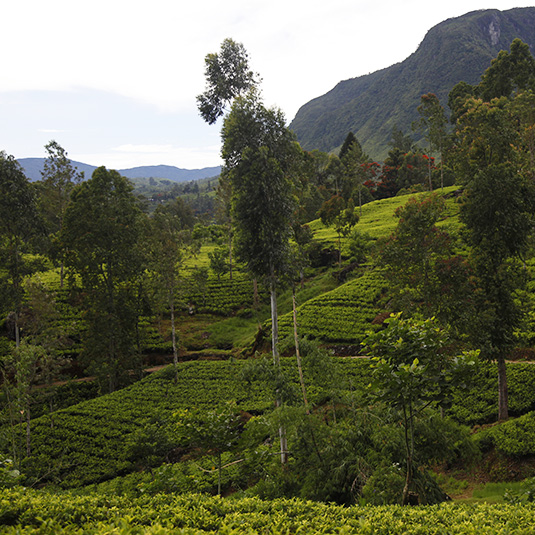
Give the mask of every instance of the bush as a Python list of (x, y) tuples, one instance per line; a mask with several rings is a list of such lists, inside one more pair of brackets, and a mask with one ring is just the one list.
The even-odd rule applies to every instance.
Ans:
[(476, 442), (483, 451), (488, 450), (493, 447), (499, 452), (508, 455), (517, 457), (529, 455), (535, 455), (535, 412), (532, 412), (515, 419), (507, 421), (493, 427), (485, 429), (475, 435)]
[(12, 460), (5, 455), (0, 453), (0, 488), (4, 488), (11, 487), (18, 485), (22, 479), (19, 470), (16, 469)]
[(360, 264), (366, 262), (367, 257), (371, 249), (372, 241), (371, 237), (367, 234), (362, 232), (357, 228), (354, 228), (350, 234), (348, 246), (351, 262), (356, 262)]
[(367, 481), (362, 490), (362, 497), (365, 503), (372, 505), (387, 505), (396, 504), (401, 505), (403, 488), (405, 482), (405, 478), (402, 470), (398, 463), (378, 467)]

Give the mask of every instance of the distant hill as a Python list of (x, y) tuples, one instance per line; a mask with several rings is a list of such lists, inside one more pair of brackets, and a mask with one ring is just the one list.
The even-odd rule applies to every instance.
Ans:
[(532, 53), (535, 49), (535, 6), (501, 11), (495, 9), (475, 11), (460, 17), (449, 19), (432, 28), (427, 34), (415, 53), (402, 62), (368, 75), (340, 82), (330, 92), (311, 101), (300, 108), (290, 126), (304, 149), (330, 151), (340, 146), (349, 132), (353, 132), (371, 157), (382, 160), (386, 155), (393, 127), (397, 127), (406, 133), (410, 132), (412, 121), (418, 118), (417, 107), (423, 94), (433, 92), (439, 97), (442, 104), (446, 107), (448, 93), (454, 85), (461, 81), (473, 84), (479, 82), (481, 75), (501, 49), (509, 50), (513, 38), (519, 38), (530, 46)]
[[(166, 179), (175, 182), (184, 182), (206, 178), (214, 177), (220, 174), (221, 169), (220, 166), (189, 170), (165, 165), (159, 165), (155, 166), (144, 166), (117, 170), (121, 175), (131, 179), (150, 178)], [(27, 177), (33, 181), (40, 180), (44, 164), (44, 158), (21, 158), (18, 161), (23, 168)], [(97, 167), (80, 162), (72, 161), (73, 166), (79, 171), (84, 173), (86, 178), (89, 178)]]

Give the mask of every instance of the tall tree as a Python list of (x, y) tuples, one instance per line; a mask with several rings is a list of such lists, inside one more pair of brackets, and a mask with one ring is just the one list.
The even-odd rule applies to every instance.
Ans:
[[(444, 188), (444, 168), (443, 163), (447, 145), (448, 135), (447, 129), (448, 121), (445, 111), (436, 95), (432, 93), (422, 95), (420, 104), (417, 109), (421, 117), (419, 121), (416, 121), (416, 126), (425, 129), (425, 137), (429, 145), (430, 153), (439, 153), (441, 161), (441, 188)], [(429, 162), (429, 171), (430, 191), (432, 188), (430, 159)]]
[(67, 268), (80, 280), (84, 292), (85, 314), (87, 325), (84, 337), (84, 354), (89, 364), (89, 369), (107, 381), (109, 390), (115, 390), (128, 369), (139, 365), (136, 358), (137, 292), (139, 287), (137, 279), (142, 269), (142, 261), (139, 244), (141, 212), (129, 182), (116, 171), (100, 167), (94, 171), (91, 179), (78, 185), (74, 190), (65, 215), (64, 227), (61, 234), (61, 242), (64, 248)]
[(179, 298), (179, 272), (186, 251), (191, 245), (191, 230), (193, 226), (194, 218), (192, 211), (179, 196), (174, 202), (157, 208), (151, 220), (150, 233), (148, 237), (149, 259), (149, 267), (156, 283), (157, 294), (164, 294), (159, 296), (170, 314), (173, 355), (173, 361), (175, 368), (175, 380), (178, 381), (178, 338), (176, 328), (176, 309)]
[(22, 169), (13, 157), (0, 150), (0, 265), (6, 276), (2, 282), (3, 299), (7, 309), (5, 312), (11, 311), (14, 319), (14, 333), (17, 347), (20, 341), (19, 320), (23, 298), (22, 282), (25, 275), (29, 274), (31, 268), (23, 256), (24, 248), (28, 246), (28, 240), (42, 228), (37, 212), (34, 190), (29, 182)]
[(205, 58), (205, 72), (206, 88), (204, 92), (197, 96), (198, 109), (203, 119), (210, 124), (214, 124), (225, 112), (226, 107), (238, 96), (243, 94), (258, 84), (257, 75), (250, 69), (248, 55), (243, 45), (227, 37), (222, 43), (219, 53), (210, 53)]
[(400, 207), (394, 212), (399, 221), (393, 233), (383, 246), (380, 261), (386, 268), (387, 277), (391, 280), (393, 287), (397, 289), (399, 303), (405, 303), (404, 308), (411, 310), (421, 305), (427, 317), (432, 315), (433, 305), (431, 301), (434, 267), (438, 259), (445, 258), (449, 253), (449, 238), (445, 232), (438, 229), (436, 225), (445, 207), (443, 198), (435, 194), (427, 194), (417, 197), (411, 197), (406, 204)]
[(498, 369), (498, 417), (505, 420), (508, 416), (508, 392), (505, 359), (514, 341), (514, 333), (521, 315), (514, 297), (519, 284), (519, 278), (515, 276), (515, 265), (526, 250), (531, 229), (534, 200), (529, 144), (529, 130), (533, 128), (531, 111), (526, 113), (525, 94), (530, 98), (535, 62), (529, 55), (529, 50), (521, 41), (515, 40), (511, 46), (511, 53), (501, 52), (483, 76), (480, 84), (471, 91), (458, 92), (456, 100), (456, 142), (453, 156), (458, 180), (465, 185), (464, 201), (461, 208), (461, 218), (467, 229), (465, 236), (472, 249), (472, 261), (479, 288), (477, 295), (478, 327), (474, 335), (476, 343), (481, 347), (483, 356), (496, 361)]
[(347, 182), (347, 189), (348, 193), (345, 195), (346, 199), (353, 197), (355, 190), (357, 190), (359, 210), (359, 216), (362, 216), (362, 193), (363, 185), (368, 176), (368, 166), (366, 165), (369, 161), (369, 157), (364, 152), (361, 145), (354, 135), (349, 133), (341, 149), (339, 157), (343, 167), (345, 182)]
[(476, 89), (477, 95), (486, 101), (501, 97), (510, 97), (513, 93), (530, 89), (535, 91), (535, 60), (531, 54), (529, 45), (517, 38), (512, 41), (509, 51), (502, 50), (495, 59), (493, 59), (490, 66), (483, 75), (481, 80)]
[[(205, 76), (206, 88), (204, 92), (197, 96), (197, 104), (200, 115), (208, 124), (214, 124), (219, 117), (223, 116), (230, 106), (234, 99), (246, 93), (251, 89), (257, 87), (259, 80), (258, 75), (250, 69), (248, 53), (242, 43), (236, 43), (233, 39), (227, 38), (222, 42), (219, 53), (210, 53), (205, 56)], [(217, 196), (220, 205), (218, 212), (221, 219), (228, 227), (230, 280), (233, 275), (232, 219), (231, 208), (232, 186), (224, 168), (220, 177)]]
[[(293, 137), (285, 124), (284, 116), (280, 110), (265, 108), (255, 90), (247, 95), (236, 99), (229, 114), (225, 119), (222, 132), (223, 144), (222, 153), (232, 184), (232, 211), (235, 230), (236, 253), (254, 277), (265, 280), (271, 296), (272, 336), (272, 352), (275, 365), (279, 367), (277, 294), (277, 287), (290, 270), (290, 240), (294, 210), (289, 177), (295, 151)], [(284, 463), (287, 455), (283, 437), (281, 433), (281, 458)]]
[(514, 343), (514, 334), (521, 317), (515, 295), (519, 280), (515, 273), (515, 264), (526, 249), (532, 226), (531, 215), (533, 208), (533, 193), (512, 163), (492, 164), (479, 171), (467, 188), (461, 211), (461, 219), (467, 228), (466, 237), (471, 246), (474, 271), (478, 280), (479, 291), (476, 295), (477, 316), (474, 337), (483, 357), (496, 361), (498, 369), (498, 416), (500, 420), (508, 419), (508, 392), (505, 360)]
[[(73, 187), (83, 179), (83, 173), (78, 172), (73, 166), (65, 151), (56, 141), (52, 140), (45, 147), (48, 155), (44, 162), (40, 187), (39, 203), (41, 212), (46, 225), (48, 234), (56, 239), (63, 227), (66, 209)], [(63, 286), (64, 274), (64, 259), (59, 257), (60, 267), (60, 286)], [(52, 256), (57, 256), (61, 252), (53, 245)]]

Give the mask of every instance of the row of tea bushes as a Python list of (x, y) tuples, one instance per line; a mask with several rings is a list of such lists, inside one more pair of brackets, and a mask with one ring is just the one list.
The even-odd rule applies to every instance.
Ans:
[(0, 498), (0, 523), (3, 534), (96, 534), (101, 533), (126, 535), (155, 534), (163, 535), (172, 534), (192, 535), (207, 534), (234, 535), (243, 534), (302, 535), (310, 533), (372, 535), (481, 535), (516, 535), (532, 533), (535, 522), (535, 508), (532, 504), (522, 505), (469, 505), (450, 503), (433, 506), (407, 507), (396, 506), (346, 507), (294, 499), (280, 499), (265, 501), (254, 498), (226, 499), (193, 494), (129, 498), (103, 495), (77, 496), (66, 494), (54, 494), (19, 488), (6, 490)]
[[(327, 293), (307, 301), (298, 308), (297, 318), (300, 335), (314, 338), (327, 343), (342, 343), (359, 344), (364, 339), (366, 332), (372, 328), (372, 322), (381, 311), (380, 300), (386, 289), (386, 283), (379, 270), (369, 270), (359, 277)], [(291, 313), (285, 315), (280, 318), (279, 328), (281, 336), (289, 336), (293, 331), (293, 318)]]

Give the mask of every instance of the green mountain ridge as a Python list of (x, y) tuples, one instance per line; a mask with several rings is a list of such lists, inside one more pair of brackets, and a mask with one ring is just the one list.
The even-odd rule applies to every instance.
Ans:
[(455, 84), (461, 81), (473, 84), (478, 82), (482, 74), (501, 50), (508, 50), (513, 39), (519, 38), (535, 50), (535, 6), (501, 11), (495, 9), (475, 11), (456, 18), (448, 19), (429, 30), (417, 50), (404, 61), (370, 74), (340, 82), (328, 93), (309, 102), (300, 108), (290, 126), (304, 149), (330, 151), (340, 146), (348, 132), (352, 131), (360, 141), (365, 151), (373, 158), (382, 160), (386, 155), (392, 130), (395, 126), (406, 132), (410, 132), (412, 122), (418, 118), (417, 108), (422, 94), (433, 92), (446, 106), (448, 93)]

